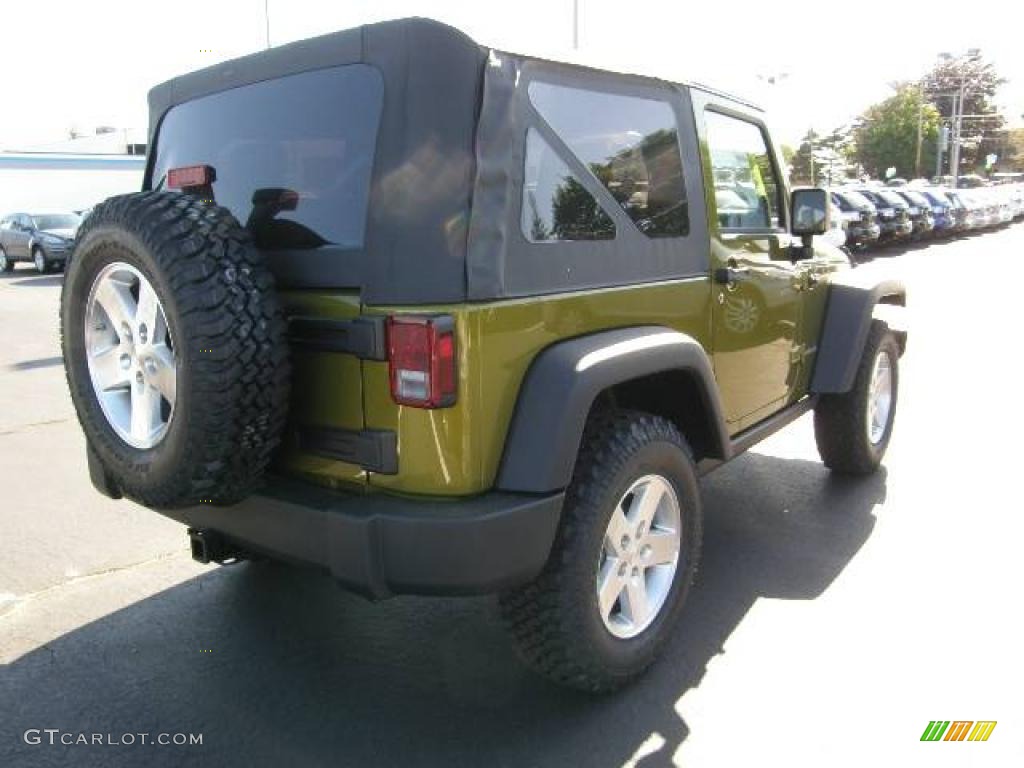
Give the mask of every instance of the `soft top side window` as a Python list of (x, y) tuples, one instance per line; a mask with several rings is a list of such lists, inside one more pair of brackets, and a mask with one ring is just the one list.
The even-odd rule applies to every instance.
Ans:
[(677, 127), (673, 110), (669, 102), (534, 81), (528, 87), (529, 97), (534, 108), (576, 156), (604, 186), (641, 231), (649, 237), (673, 237), (687, 235), (689, 223)]
[(522, 233), (532, 242), (576, 240), (609, 240), (615, 238), (616, 230), (614, 223), (595, 198), (582, 184), (565, 163), (535, 129), (530, 128), (527, 136), (521, 219)]

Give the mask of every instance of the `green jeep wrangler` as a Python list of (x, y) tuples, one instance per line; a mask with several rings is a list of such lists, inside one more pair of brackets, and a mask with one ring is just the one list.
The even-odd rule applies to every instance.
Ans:
[(812, 409), (820, 456), (836, 472), (867, 473), (877, 469), (891, 436), (904, 334), (878, 319), (877, 304), (904, 305), (905, 289), (896, 281), (865, 280), (843, 253), (814, 238), (829, 226), (824, 190), (787, 191), (784, 169), (758, 108), (711, 89), (533, 59), (482, 47), (444, 24), (415, 19), (370, 25), (270, 50), (173, 79), (150, 92), (150, 152), (142, 191), (99, 204), (78, 233), (61, 300), (62, 345), (68, 384), (85, 435), (91, 480), (103, 494), (133, 499), (187, 525), (195, 559), (220, 562), (257, 554), (319, 567), (366, 596), (499, 593), (503, 613), (528, 662), (557, 682), (588, 690), (614, 689), (651, 664), (680, 613), (698, 565), (703, 527), (698, 478)]

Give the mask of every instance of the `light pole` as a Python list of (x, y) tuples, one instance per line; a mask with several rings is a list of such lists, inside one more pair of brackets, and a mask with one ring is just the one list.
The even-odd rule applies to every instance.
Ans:
[(266, 50), (271, 47), (270, 38), (269, 9), (269, 0), (264, 0), (265, 29)]
[[(965, 95), (967, 90), (966, 83), (967, 72), (966, 67), (961, 64), (959, 67), (960, 71), (960, 85), (954, 101), (954, 113), (952, 123), (952, 145), (950, 155), (952, 185), (954, 189), (958, 187), (962, 122)], [(947, 52), (939, 53), (939, 58), (947, 63), (964, 59), (963, 55), (956, 57)], [(965, 57), (972, 60), (978, 57), (980, 50), (976, 48), (970, 48)]]
[(579, 45), (579, 0), (573, 0), (573, 49), (578, 51)]

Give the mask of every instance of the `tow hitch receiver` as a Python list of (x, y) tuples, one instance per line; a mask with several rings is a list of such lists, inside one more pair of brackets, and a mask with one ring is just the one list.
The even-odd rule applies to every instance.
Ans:
[(220, 564), (227, 564), (237, 562), (244, 559), (242, 553), (229, 545), (222, 535), (213, 530), (205, 529), (190, 529), (188, 530), (192, 559), (200, 563), (207, 564), (212, 562)]

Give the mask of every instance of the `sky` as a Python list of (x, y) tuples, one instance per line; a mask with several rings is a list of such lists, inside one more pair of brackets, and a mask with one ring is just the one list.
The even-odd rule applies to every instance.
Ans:
[[(573, 0), (520, 0), (493, 4), (480, 0), (339, 0), (265, 0), (242, 0), (93, 0), (81, 2), (46, 0), (2, 0), (5, 19), (0, 37), (0, 149), (19, 149), (64, 139), (72, 127), (91, 133), (97, 125), (146, 129), (146, 93), (152, 85), (182, 73), (265, 48), (268, 16), (271, 46), (388, 18), (427, 16), (457, 26), (480, 43), (497, 48), (684, 81), (697, 81), (745, 96), (765, 106), (780, 140), (795, 145), (807, 130), (829, 131), (893, 92), (888, 83), (920, 77), (944, 50), (955, 54), (977, 46), (1009, 80), (997, 98), (1013, 125), (1024, 124), (1024, 44), (1008, 3), (974, 0), (967, 15), (963, 3), (939, 2), (768, 2), (689, 3), (684, 0), (645, 0), (642, 4), (608, 0), (579, 0), (579, 48), (573, 49)], [(772, 87), (765, 79), (782, 73), (788, 75)]]

